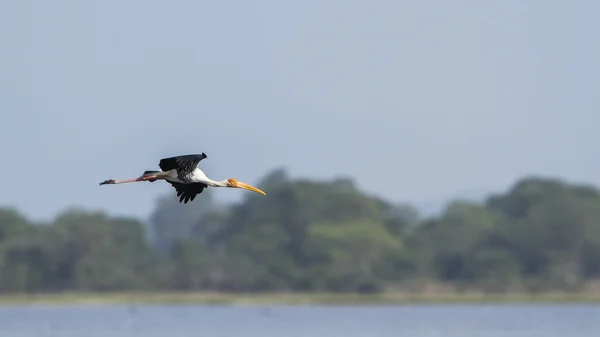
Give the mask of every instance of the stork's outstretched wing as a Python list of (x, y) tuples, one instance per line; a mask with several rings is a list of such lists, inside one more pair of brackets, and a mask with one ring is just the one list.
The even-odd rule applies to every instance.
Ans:
[(166, 158), (161, 159), (159, 163), (161, 170), (165, 172), (175, 169), (179, 172), (189, 172), (193, 171), (201, 160), (207, 158), (206, 153), (200, 154), (194, 154), (177, 156)]
[(202, 183), (192, 183), (186, 184), (170, 181), (166, 181), (170, 184), (175, 188), (177, 192), (177, 196), (179, 197), (179, 201), (185, 204), (189, 201), (193, 201), (195, 199), (196, 195), (202, 193), (207, 186), (206, 184)]

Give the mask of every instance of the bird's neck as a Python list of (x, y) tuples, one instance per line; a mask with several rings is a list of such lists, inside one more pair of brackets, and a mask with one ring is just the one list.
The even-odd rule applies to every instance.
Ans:
[(207, 185), (213, 187), (228, 187), (229, 185), (227, 180), (217, 181), (208, 178)]
[(228, 182), (227, 180), (217, 181), (214, 180), (206, 176), (206, 175), (203, 171), (198, 168), (196, 168), (192, 174), (192, 180), (196, 182), (200, 182), (212, 187), (226, 187), (228, 186)]

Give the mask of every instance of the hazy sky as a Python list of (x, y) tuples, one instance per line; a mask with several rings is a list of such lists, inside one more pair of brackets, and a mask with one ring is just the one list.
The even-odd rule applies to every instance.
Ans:
[[(157, 167), (159, 158), (186, 153), (208, 153), (201, 166), (214, 179), (233, 177), (253, 184), (275, 167), (285, 167), (293, 177), (330, 178), (341, 175), (353, 177), (362, 189), (397, 202), (421, 202), (444, 199), (470, 191), (503, 191), (524, 174), (541, 174), (600, 185), (600, 70), (599, 1), (475, 1), (326, 0), (304, 1), (20, 1), (0, 2), (0, 101), (1, 205), (13, 206), (35, 219), (48, 218), (72, 205), (146, 217), (159, 195), (175, 192), (167, 183), (98, 186), (99, 181), (110, 178), (128, 178)], [(220, 200), (239, 200), (247, 191), (225, 189), (214, 192)]]

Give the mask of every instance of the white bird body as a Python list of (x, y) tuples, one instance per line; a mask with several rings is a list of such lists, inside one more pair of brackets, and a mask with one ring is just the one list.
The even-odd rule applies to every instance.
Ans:
[(173, 169), (173, 170), (166, 171), (165, 180), (175, 182), (184, 183), (184, 182), (178, 179), (178, 175), (177, 170)]
[(208, 177), (200, 168), (196, 167), (189, 176), (189, 179), (180, 179), (178, 172), (175, 168), (164, 173), (165, 180), (172, 182), (185, 184), (194, 183), (203, 183), (209, 186), (216, 187), (226, 187), (227, 183), (227, 180), (221, 181), (215, 181)]
[(145, 171), (143, 175), (137, 178), (124, 180), (116, 180), (112, 179), (101, 182), (100, 185), (109, 184), (118, 184), (145, 181), (153, 182), (157, 180), (164, 180), (170, 183), (176, 190), (181, 202), (187, 203), (192, 200), (207, 187), (226, 187), (241, 188), (256, 192), (265, 195), (266, 193), (257, 188), (232, 178), (220, 181), (216, 181), (210, 178), (197, 166), (200, 161), (208, 157), (203, 153), (201, 154), (184, 155), (160, 159), (159, 167), (161, 171)]

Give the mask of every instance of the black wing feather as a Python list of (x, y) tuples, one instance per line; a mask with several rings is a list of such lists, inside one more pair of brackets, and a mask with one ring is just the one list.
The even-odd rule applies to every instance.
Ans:
[(186, 172), (193, 171), (201, 160), (207, 158), (206, 153), (200, 154), (193, 154), (177, 156), (166, 158), (160, 159), (159, 166), (163, 172), (175, 169), (179, 172)]
[(179, 201), (185, 204), (189, 201), (193, 201), (198, 194), (202, 193), (204, 189), (208, 186), (203, 183), (192, 183), (186, 184), (170, 181), (166, 181), (170, 184), (175, 188), (177, 192), (177, 196), (179, 197)]

